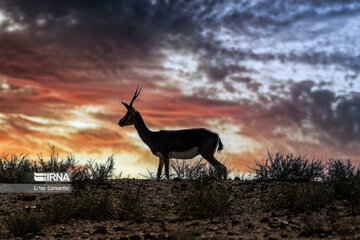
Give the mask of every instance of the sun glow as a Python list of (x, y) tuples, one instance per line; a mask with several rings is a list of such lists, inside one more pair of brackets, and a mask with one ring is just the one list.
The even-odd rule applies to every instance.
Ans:
[(8, 83), (4, 82), (2, 82), (0, 86), (0, 90), (1, 89), (7, 90), (10, 89), (10, 85)]

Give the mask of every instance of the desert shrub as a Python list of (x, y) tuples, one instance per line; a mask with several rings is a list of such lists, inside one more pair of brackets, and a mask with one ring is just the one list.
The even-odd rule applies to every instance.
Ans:
[(76, 165), (76, 161), (73, 155), (69, 154), (68, 155), (66, 159), (61, 159), (59, 158), (59, 154), (56, 153), (55, 148), (56, 147), (48, 145), (50, 146), (51, 152), (50, 159), (47, 161), (45, 161), (41, 153), (39, 155), (38, 153), (39, 165), (39, 169), (43, 172), (71, 172), (75, 170), (76, 170), (75, 163)]
[(134, 190), (130, 187), (126, 187), (128, 188), (123, 189), (117, 197), (118, 201), (118, 218), (121, 220), (133, 219), (138, 220), (142, 218), (144, 214), (144, 210), (143, 199), (141, 195), (140, 194), (140, 187), (136, 190)]
[(86, 165), (82, 167), (76, 164), (77, 162), (72, 154), (68, 154), (65, 159), (60, 158), (56, 152), (54, 146), (49, 145), (51, 152), (49, 160), (45, 160), (42, 154), (38, 154), (38, 162), (30, 161), (29, 157), (21, 154), (19, 155), (14, 154), (9, 156), (9, 154), (3, 154), (0, 158), (0, 183), (14, 183), (23, 182), (29, 179), (30, 174), (34, 172), (71, 172), (71, 179), (75, 187), (85, 182), (91, 181), (98, 183), (104, 183), (105, 181), (113, 176), (114, 166), (114, 161), (113, 156), (110, 156), (104, 164), (95, 163), (94, 161), (88, 161)]
[(360, 207), (360, 168), (355, 168), (350, 161), (351, 160), (344, 161), (340, 159), (329, 159), (327, 166), (327, 173), (325, 179), (327, 181), (333, 192), (333, 198), (339, 200), (347, 200), (351, 206), (353, 212), (358, 212)]
[(285, 154), (278, 152), (273, 155), (268, 151), (268, 159), (265, 160), (265, 162), (261, 162), (255, 161), (255, 167), (250, 169), (255, 175), (255, 180), (268, 181), (285, 181), (308, 182), (314, 180), (320, 179), (323, 175), (324, 165), (318, 160), (309, 160), (302, 156), (298, 156), (296, 157), (292, 154)]
[(35, 233), (39, 232), (45, 227), (47, 222), (46, 217), (43, 212), (33, 210), (31, 211), (25, 211), (16, 213), (12, 213), (10, 214), (6, 217), (4, 222), (9, 232), (15, 236), (22, 236), (28, 233)]
[(262, 194), (261, 200), (265, 209), (268, 210), (286, 210), (291, 213), (311, 212), (327, 205), (331, 203), (330, 195), (330, 191), (326, 184), (320, 183), (278, 183), (277, 185), (273, 185), (271, 189), (267, 192)]
[(12, 154), (9, 159), (9, 154), (3, 154), (0, 158), (0, 183), (18, 183), (23, 181), (27, 178), (29, 173), (33, 172), (38, 170), (38, 166), (34, 163), (30, 161), (28, 157), (21, 154), (19, 155)]
[(68, 194), (60, 194), (55, 196), (44, 206), (44, 210), (49, 220), (53, 223), (58, 223), (65, 222), (70, 219), (85, 219), (100, 220), (112, 218), (114, 215), (114, 204), (113, 199), (108, 193), (104, 192), (87, 192), (81, 191), (76, 193)]
[(109, 157), (108, 158), (105, 164), (97, 163), (93, 160), (90, 160), (86, 163), (85, 168), (85, 175), (87, 179), (90, 179), (97, 183), (103, 183), (107, 180), (113, 177), (114, 165), (114, 160), (113, 155)]
[(186, 194), (180, 198), (179, 203), (179, 207), (184, 215), (192, 216), (194, 218), (210, 218), (211, 222), (215, 217), (223, 217), (229, 214), (234, 201), (231, 193), (227, 191), (222, 188), (217, 188), (210, 185), (205, 184), (202, 182), (192, 184), (191, 191)]

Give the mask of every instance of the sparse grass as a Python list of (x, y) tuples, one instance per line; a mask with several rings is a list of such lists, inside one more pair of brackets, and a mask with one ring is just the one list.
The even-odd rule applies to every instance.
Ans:
[(305, 157), (301, 156), (295, 156), (289, 153), (285, 155), (282, 153), (278, 152), (273, 155), (268, 151), (268, 159), (265, 160), (265, 162), (259, 162), (255, 161), (255, 167), (251, 169), (255, 175), (255, 180), (266, 181), (284, 181), (303, 182), (307, 182), (317, 180), (322, 178), (323, 176), (324, 165), (318, 160), (310, 160)]
[(132, 219), (139, 220), (143, 217), (144, 213), (144, 208), (142, 196), (140, 194), (140, 186), (137, 190), (133, 190), (131, 187), (127, 187), (117, 196), (118, 202), (118, 218), (121, 220), (125, 220)]
[(234, 201), (231, 193), (221, 188), (217, 188), (212, 186), (213, 185), (208, 185), (203, 182), (199, 182), (192, 185), (190, 192), (180, 198), (179, 203), (179, 207), (184, 215), (190, 216), (196, 219), (199, 218), (208, 218), (212, 221), (214, 218), (227, 216), (230, 212)]
[(115, 218), (116, 214), (115, 215), (114, 199), (107, 192), (85, 192), (81, 191), (81, 192), (69, 194), (60, 194), (56, 195), (45, 203), (40, 211), (36, 209), (24, 210), (22, 212), (12, 213), (7, 216), (4, 222), (9, 232), (15, 236), (22, 236), (28, 233), (37, 233), (44, 227), (49, 224), (65, 223), (72, 219), (82, 219), (101, 220)]
[(67, 221), (70, 219), (87, 219), (98, 220), (109, 219), (114, 216), (114, 200), (108, 193), (104, 192), (86, 192), (80, 191), (80, 192), (69, 194), (60, 194), (55, 196), (44, 206), (44, 210), (49, 220), (53, 223), (62, 223)]
[(261, 200), (264, 207), (267, 211), (274, 210), (286, 210), (290, 213), (295, 213), (310, 212), (318, 209), (332, 203), (330, 196), (329, 188), (325, 184), (321, 183), (278, 183), (277, 185), (273, 185), (269, 192), (262, 194), (262, 198)]
[[(156, 173), (152, 172), (148, 169), (147, 170), (147, 174), (138, 174), (141, 176), (146, 179), (151, 180), (156, 180), (157, 178)], [(165, 177), (165, 173), (163, 172), (161, 176), (161, 178), (164, 178)], [(172, 177), (172, 175), (170, 172), (170, 177)]]
[(37, 210), (34, 210), (30, 211), (26, 211), (15, 213), (13, 213), (7, 216), (4, 222), (9, 232), (15, 236), (22, 236), (28, 233), (35, 233), (39, 232), (45, 227), (47, 223), (47, 219), (45, 214), (44, 213)]

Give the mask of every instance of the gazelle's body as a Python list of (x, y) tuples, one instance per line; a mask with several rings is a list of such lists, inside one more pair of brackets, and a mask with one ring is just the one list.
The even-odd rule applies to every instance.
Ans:
[(169, 158), (184, 159), (190, 159), (200, 154), (205, 159), (225, 178), (226, 178), (227, 171), (225, 166), (215, 159), (214, 154), (216, 150), (222, 150), (223, 146), (219, 137), (218, 134), (203, 128), (198, 129), (170, 130), (150, 131), (145, 124), (140, 114), (136, 109), (131, 106), (133, 102), (139, 94), (141, 90), (136, 92), (130, 105), (123, 103), (129, 111), (126, 114), (118, 123), (121, 127), (129, 125), (134, 125), (140, 137), (144, 143), (148, 145), (153, 154), (159, 158), (159, 165), (157, 173), (157, 178), (160, 179), (163, 166), (165, 165), (165, 171), (167, 179), (169, 179)]

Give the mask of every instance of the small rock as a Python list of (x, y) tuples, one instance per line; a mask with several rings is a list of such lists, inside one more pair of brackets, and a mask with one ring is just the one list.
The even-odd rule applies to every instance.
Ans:
[(89, 233), (85, 233), (81, 235), (82, 240), (83, 239), (86, 239), (90, 237), (90, 234)]
[(178, 177), (175, 177), (173, 180), (173, 182), (178, 182), (182, 181), (182, 179)]
[(130, 239), (131, 240), (141, 240), (141, 237), (137, 235), (133, 235), (129, 237)]
[(61, 226), (61, 230), (64, 231), (67, 229), (63, 226)]
[(287, 228), (286, 227), (286, 224), (283, 222), (281, 222), (279, 227), (283, 229)]
[(249, 228), (253, 228), (255, 226), (251, 223), (248, 223), (247, 226)]
[(154, 235), (150, 234), (145, 234), (144, 238), (145, 240), (150, 239), (155, 239), (156, 237)]
[(194, 222), (189, 225), (193, 226), (200, 226), (200, 222)]
[(36, 236), (32, 233), (29, 233), (25, 235), (24, 238), (25, 239), (31, 239), (35, 237)]
[(53, 235), (53, 237), (58, 238), (62, 237), (63, 235), (63, 233), (57, 233)]
[(106, 234), (108, 232), (106, 227), (104, 226), (99, 226), (101, 227), (97, 227), (97, 229), (92, 233), (95, 234)]
[(158, 239), (164, 239), (166, 237), (165, 234), (159, 234), (158, 237)]
[(39, 232), (35, 235), (39, 236), (44, 237), (46, 236), (46, 234), (42, 232)]
[(284, 233), (282, 234), (281, 235), (282, 238), (287, 238), (288, 236), (288, 235)]
[(36, 195), (33, 195), (29, 196), (24, 196), (22, 200), (28, 202), (36, 200)]
[(298, 235), (299, 239), (301, 237), (308, 237), (312, 235), (308, 233), (309, 232), (303, 231)]
[(113, 228), (114, 230), (114, 231), (118, 232), (119, 231), (123, 231), (124, 229), (124, 228), (120, 226), (117, 226)]
[(272, 218), (277, 217), (279, 216), (277, 215), (274, 211), (271, 215)]
[(320, 234), (320, 238), (324, 238), (327, 237), (327, 234), (323, 232), (323, 233)]
[(236, 225), (240, 224), (240, 221), (236, 220), (233, 220), (232, 223), (232, 225)]
[(295, 230), (299, 230), (300, 228), (296, 226), (290, 226), (290, 229), (294, 231)]

